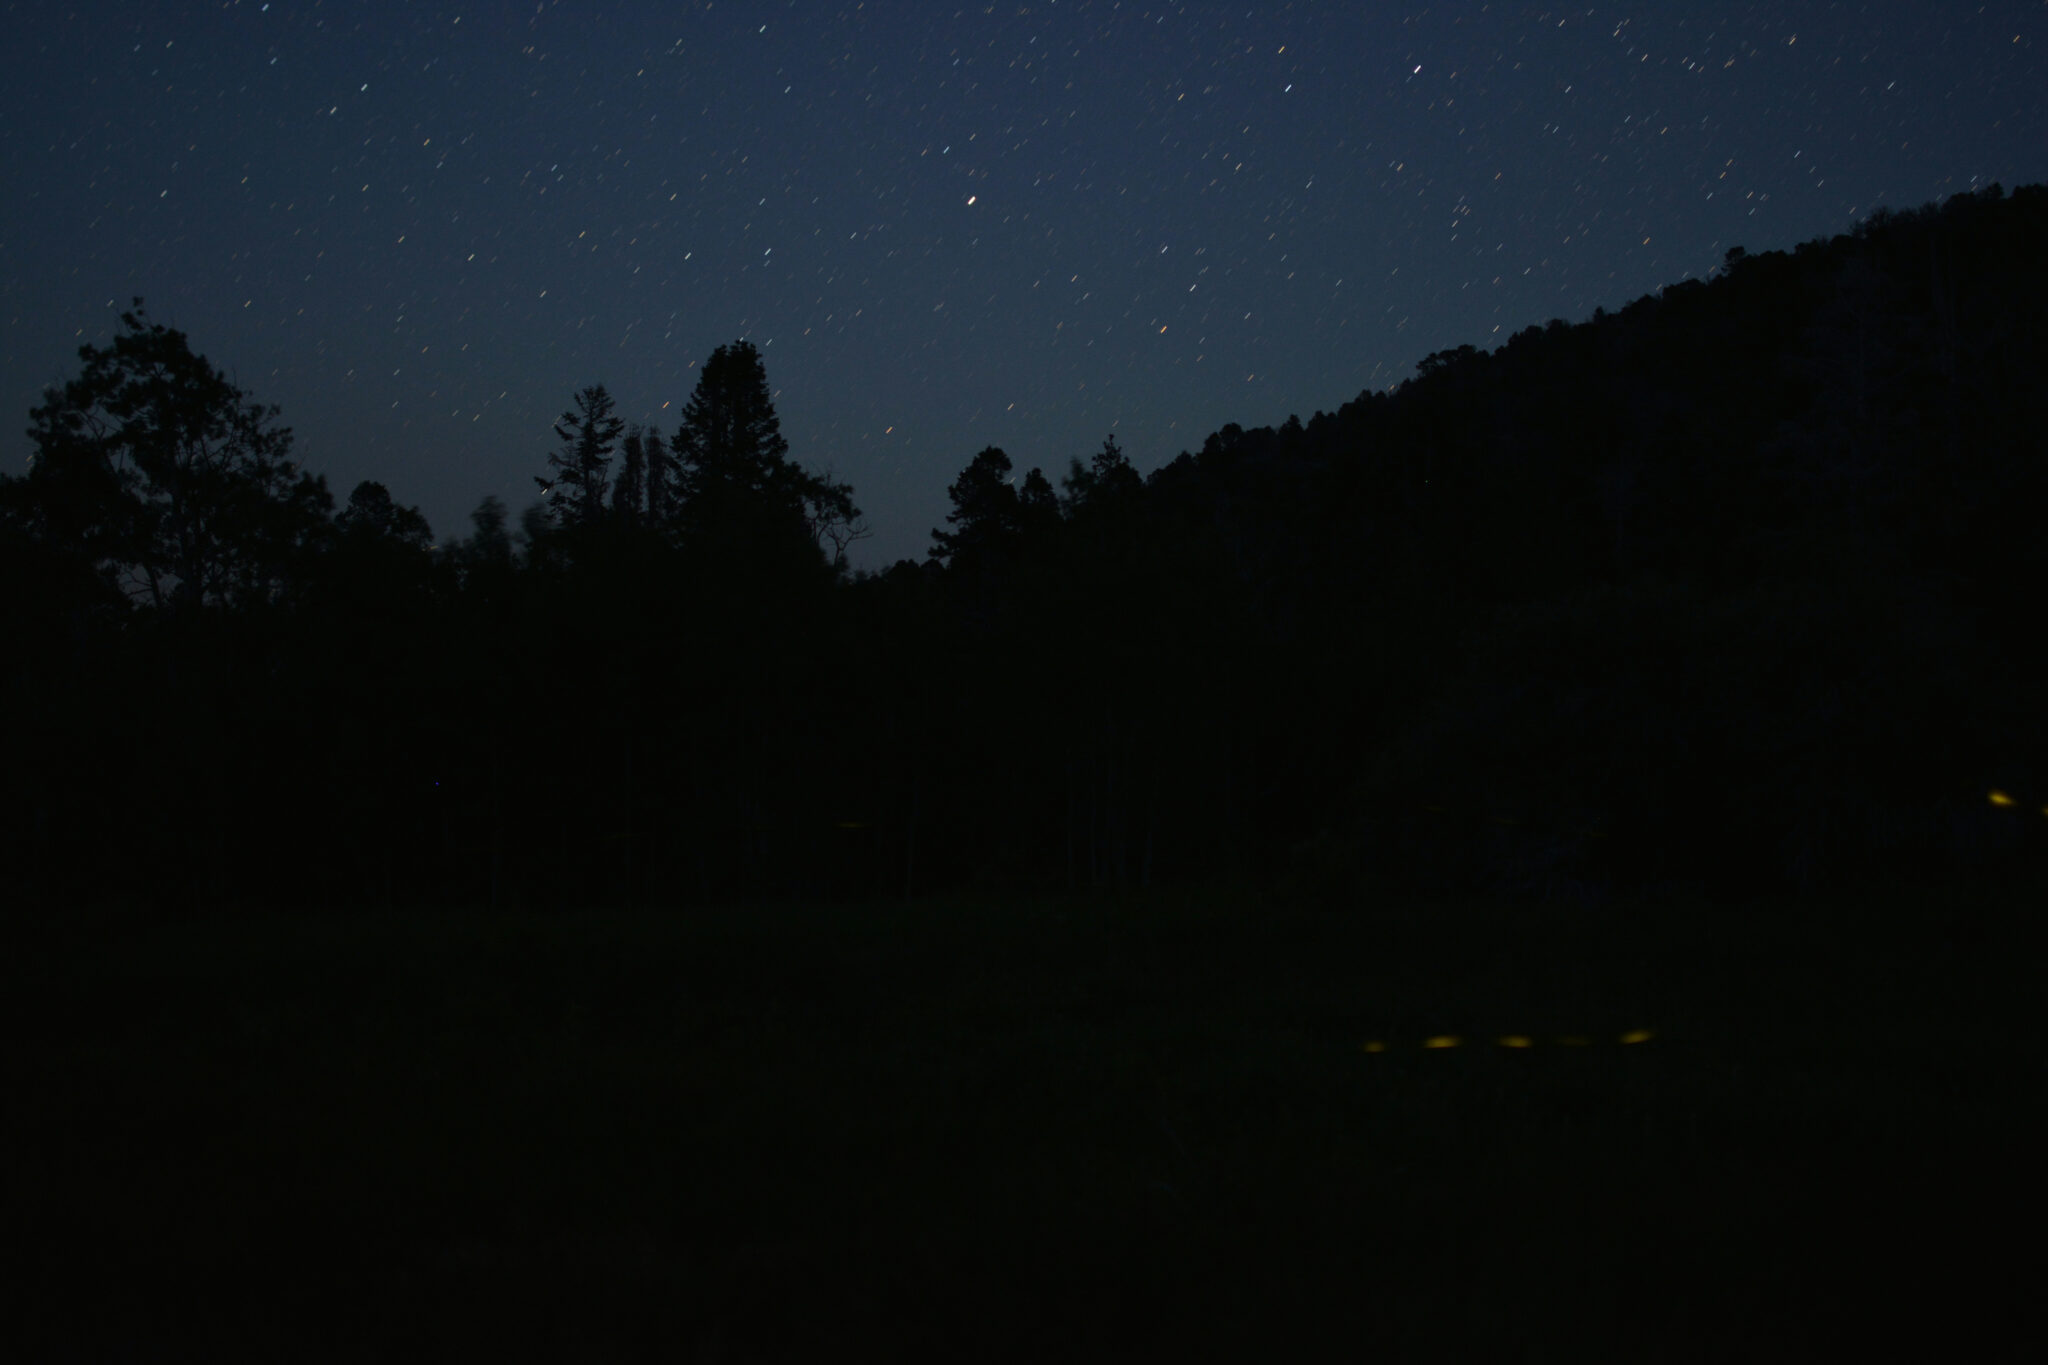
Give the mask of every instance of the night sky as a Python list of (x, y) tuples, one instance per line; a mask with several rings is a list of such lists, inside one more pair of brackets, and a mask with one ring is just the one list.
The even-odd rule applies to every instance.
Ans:
[(1112, 433), (1145, 471), (1228, 423), (1274, 425), (1400, 382), (1426, 353), (1609, 307), (1714, 268), (1732, 245), (1768, 250), (1847, 230), (1875, 207), (1910, 208), (1961, 190), (2048, 181), (2048, 1), (1599, 5), (1032, 1), (1024, 4), (769, 2), (396, 4), (244, 3), (5, 4), (9, 78), (0, 85), (0, 457), (12, 473), (26, 465), (28, 411), (137, 296), (297, 431), (297, 456), (343, 499), (359, 479), (379, 479), (451, 539), (487, 493), (523, 509), (577, 388), (603, 382), (626, 418), (672, 432), (705, 356), (738, 337), (761, 348), (794, 460), (852, 482), (876, 534), (853, 551), (860, 568), (923, 554), (948, 507), (944, 488), (985, 444), (1055, 477)]

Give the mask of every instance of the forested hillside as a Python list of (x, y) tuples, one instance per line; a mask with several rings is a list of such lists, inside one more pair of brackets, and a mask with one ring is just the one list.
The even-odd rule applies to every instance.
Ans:
[(2041, 719), (2048, 350), (2048, 186), (1871, 217), (1853, 235), (1750, 255), (1614, 313), (1424, 358), (1413, 381), (1275, 429), (1229, 428), (1143, 477), (1111, 441), (1062, 470), (1021, 470), (993, 447), (964, 465), (929, 559), (857, 575), (843, 553), (863, 529), (854, 489), (809, 471), (781, 440), (759, 355), (744, 341), (718, 351), (673, 434), (623, 429), (601, 385), (578, 392), (523, 518), (486, 499), (467, 535), (436, 545), (423, 517), (366, 483), (343, 506), (289, 458), (289, 432), (144, 314), (31, 415), (35, 463), (0, 487), (10, 715), (4, 874), (14, 905), (236, 906), (672, 904), (796, 896), (890, 897), (972, 886), (1037, 891), (1227, 881), (1367, 908), (1385, 894), (1608, 897), (1692, 885), (1724, 897), (1902, 882), (1970, 886), (2048, 871), (2048, 738)]

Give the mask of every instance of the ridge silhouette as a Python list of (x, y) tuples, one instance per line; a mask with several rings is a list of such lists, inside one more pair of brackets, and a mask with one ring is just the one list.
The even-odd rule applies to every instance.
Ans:
[[(1424, 357), (1407, 383), (1271, 429), (1226, 428), (1146, 474), (1110, 441), (1055, 482), (990, 447), (961, 472), (931, 558), (853, 574), (843, 551), (866, 530), (850, 484), (801, 464), (782, 439), (761, 355), (743, 341), (717, 350), (673, 435), (622, 430), (597, 384), (533, 448), (544, 496), (521, 516), (486, 498), (468, 535), (439, 543), (392, 489), (365, 483), (337, 514), (323, 481), (291, 462), (288, 428), (139, 309), (32, 413), (33, 465), (0, 483), (0, 549), (19, 733), (2, 821), (9, 874), (25, 893), (144, 906), (672, 904), (796, 897), (891, 897), (976, 887), (1041, 892), (1200, 884), (1299, 889), (1334, 904), (1398, 893), (1611, 896), (1700, 882), (1721, 895), (2040, 883), (2041, 831), (1982, 804), (1981, 792), (2048, 790), (2048, 735), (2028, 681), (2048, 674), (2032, 607), (2048, 577), (2037, 397), (2048, 296), (2048, 188), (1964, 194), (1787, 251), (1731, 251), (1721, 271), (1606, 312)], [(1415, 792), (1483, 792), (1486, 820), (1429, 822)]]

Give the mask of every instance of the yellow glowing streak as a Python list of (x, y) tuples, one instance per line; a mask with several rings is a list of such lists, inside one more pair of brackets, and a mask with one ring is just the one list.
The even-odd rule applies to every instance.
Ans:
[(2015, 805), (2013, 798), (2003, 791), (1994, 789), (1989, 794), (1989, 801), (1993, 806), (2008, 807)]
[[(1459, 1035), (1435, 1035), (1422, 1041), (1421, 1047), (1425, 1049), (1452, 1049), (1462, 1046), (1465, 1040)], [(1529, 1049), (1537, 1046), (1536, 1040), (1528, 1035), (1501, 1035), (1496, 1040), (1498, 1046), (1510, 1049)], [(1618, 1040), (1621, 1045), (1641, 1044), (1653, 1040), (1655, 1033), (1647, 1029), (1633, 1029), (1620, 1034)], [(1555, 1040), (1557, 1046), (1582, 1048), (1593, 1046), (1594, 1041), (1589, 1035), (1561, 1035)], [(1390, 1052), (1390, 1044), (1383, 1040), (1367, 1040), (1360, 1044), (1361, 1051), (1372, 1054)]]

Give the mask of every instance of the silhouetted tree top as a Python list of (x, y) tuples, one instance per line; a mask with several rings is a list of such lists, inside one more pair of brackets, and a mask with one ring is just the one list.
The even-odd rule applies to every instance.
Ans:
[(1077, 457), (1071, 461), (1069, 472), (1062, 481), (1066, 494), (1066, 505), (1070, 513), (1077, 514), (1089, 506), (1120, 507), (1128, 505), (1143, 491), (1143, 482), (1111, 434), (1085, 467)]
[(943, 561), (992, 549), (1017, 536), (1023, 528), (1021, 500), (1017, 488), (1011, 480), (1012, 462), (1004, 450), (990, 445), (979, 452), (946, 491), (954, 509), (945, 518), (955, 529), (949, 532), (933, 528), (932, 558)]
[(549, 456), (549, 465), (555, 472), (552, 477), (537, 476), (535, 480), (546, 496), (558, 524), (565, 526), (595, 526), (606, 509), (609, 461), (625, 425), (614, 413), (614, 402), (602, 383), (577, 392), (574, 409), (564, 413), (553, 429), (564, 446)]
[[(433, 596), (437, 578), (453, 564), (435, 557), (431, 529), (418, 509), (397, 504), (383, 483), (359, 482), (333, 524), (324, 555), (307, 569), (305, 589), (296, 599), (316, 615), (329, 608), (360, 616), (386, 617), (403, 603), (408, 610), (422, 607)], [(441, 581), (453, 588), (453, 575)]]
[(277, 424), (277, 408), (259, 405), (191, 348), (184, 333), (148, 321), (138, 298), (110, 346), (82, 346), (83, 372), (31, 412), (34, 453), (26, 479), (10, 481), (8, 496), (40, 536), (86, 557), (135, 603), (152, 607), (245, 604), (271, 600), (287, 586), (292, 565), (327, 526), (333, 503), (323, 479), (302, 473), (290, 457), (291, 431)]
[(1063, 514), (1060, 498), (1041, 469), (1034, 466), (1026, 475), (1019, 490), (1019, 508), (1022, 526), (1028, 536), (1036, 536), (1059, 524)]
[(872, 532), (860, 509), (854, 502), (852, 484), (836, 480), (829, 467), (823, 475), (804, 474), (803, 497), (806, 525), (821, 550), (827, 542), (833, 546), (832, 563), (842, 573), (846, 566), (846, 550), (850, 544), (869, 537)]
[(363, 539), (386, 539), (413, 550), (424, 551), (432, 547), (432, 533), (426, 518), (417, 508), (398, 505), (382, 482), (362, 481), (352, 492), (347, 504), (336, 517), (337, 527), (347, 536)]
[(682, 496), (685, 502), (735, 492), (766, 498), (788, 497), (793, 493), (784, 476), (789, 444), (783, 438), (760, 354), (750, 342), (739, 340), (717, 348), (706, 362), (671, 444), (681, 467)]
[(513, 572), (516, 563), (512, 538), (507, 528), (509, 514), (505, 503), (494, 496), (486, 496), (471, 513), (472, 534), (453, 546), (450, 553), (462, 575), (466, 587), (476, 587), (486, 582), (499, 584)]
[(834, 546), (834, 562), (843, 565), (845, 546), (869, 534), (849, 484), (809, 472), (789, 460), (760, 353), (750, 342), (740, 340), (718, 348), (706, 362), (671, 443), (675, 513), (669, 518), (687, 541), (773, 544), (803, 536), (820, 553), (828, 541)]
[[(1429, 354), (1417, 363), (1417, 379), (1427, 380), (1437, 375), (1476, 364), (1484, 358), (1482, 353), (1469, 343), (1455, 348)], [(1298, 427), (1298, 419), (1294, 419)]]

